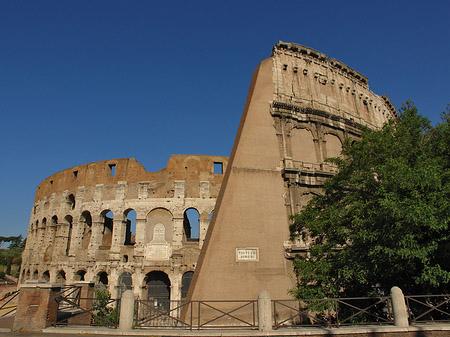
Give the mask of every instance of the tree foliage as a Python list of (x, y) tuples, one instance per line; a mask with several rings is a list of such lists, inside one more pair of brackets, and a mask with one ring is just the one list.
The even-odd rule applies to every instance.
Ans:
[(6, 265), (5, 273), (10, 276), (11, 272), (11, 267), (13, 263), (20, 265), (21, 263), (21, 255), (25, 247), (26, 238), (25, 241), (20, 234), (19, 236), (14, 236), (6, 237), (0, 236), (0, 246), (6, 242), (10, 243), (8, 249), (0, 249), (0, 263)]
[(344, 144), (341, 158), (329, 159), (339, 167), (338, 173), (324, 183), (323, 194), (312, 199), (299, 215), (294, 215), (290, 233), (293, 239), (302, 236), (310, 248), (307, 256), (297, 256), (293, 265), (299, 278), (297, 289), (292, 292), (299, 298), (311, 298), (349, 296), (366, 296), (387, 294), (392, 286), (398, 285), (407, 294), (450, 292), (450, 232), (449, 228), (450, 206), (450, 110), (443, 114), (442, 123), (433, 128), (427, 119), (421, 116), (410, 102), (401, 109), (399, 119), (392, 120), (379, 130), (363, 130), (361, 139), (353, 142), (349, 140)]

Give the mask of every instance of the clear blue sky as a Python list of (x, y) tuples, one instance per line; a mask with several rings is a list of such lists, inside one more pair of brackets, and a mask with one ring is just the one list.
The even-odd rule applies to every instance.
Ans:
[(370, 88), (377, 94), (387, 94), (398, 109), (407, 98), (413, 99), (420, 111), (435, 123), (450, 100), (450, 1), (303, 1), (229, 0), (225, 1), (59, 0), (0, 0), (0, 112), (1, 116), (0, 215), (0, 235), (26, 234), (36, 187), (43, 179), (56, 172), (80, 164), (113, 158), (134, 157), (150, 171), (157, 171), (165, 166), (170, 154), (196, 154), (229, 155), (241, 115), (253, 71), (260, 61), (270, 56), (272, 46), (279, 40), (303, 44), (338, 59), (368, 77)]

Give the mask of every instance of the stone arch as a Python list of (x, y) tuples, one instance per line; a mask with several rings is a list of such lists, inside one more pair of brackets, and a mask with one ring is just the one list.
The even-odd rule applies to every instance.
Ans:
[(50, 280), (50, 274), (49, 270), (45, 270), (47, 271), (43, 272), (42, 276), (43, 280), (47, 281), (48, 283)]
[(78, 281), (85, 281), (86, 271), (83, 269), (79, 270), (78, 270), (75, 275), (75, 280)]
[(292, 157), (293, 160), (302, 162), (311, 163), (315, 164), (318, 163), (318, 158), (315, 144), (313, 134), (309, 129), (305, 128), (293, 128), (290, 134), (290, 138)]
[(79, 221), (82, 227), (82, 236), (81, 234), (82, 240), (82, 249), (86, 251), (89, 246), (89, 245), (92, 233), (92, 217), (89, 211), (83, 211)]
[(66, 279), (66, 275), (65, 271), (61, 269), (61, 271), (60, 269), (56, 276), (56, 282), (58, 282), (65, 283)]
[(72, 211), (75, 208), (76, 204), (75, 196), (72, 194), (70, 194), (68, 195), (66, 200), (67, 204)]
[(324, 160), (327, 158), (338, 157), (340, 156), (342, 149), (342, 142), (339, 136), (333, 133), (326, 133), (323, 138), (325, 143)]
[(124, 212), (124, 216), (126, 219), (126, 223), (125, 240), (124, 245), (134, 245), (136, 242), (136, 221), (137, 213), (134, 209), (130, 208)]
[(120, 275), (118, 279), (117, 289), (117, 298), (121, 298), (123, 293), (127, 290), (132, 290), (133, 286), (132, 277), (132, 273), (127, 271), (123, 271)]
[(172, 213), (168, 210), (164, 208), (155, 208), (150, 211), (147, 216), (146, 223), (145, 239), (145, 243), (147, 244), (153, 241), (154, 232), (156, 224), (160, 224), (164, 225), (165, 233), (165, 240), (171, 243), (173, 233), (172, 229), (173, 217)]
[(199, 241), (200, 223), (200, 212), (195, 208), (191, 207), (187, 208), (183, 214), (183, 238), (187, 241)]
[(39, 274), (38, 270), (35, 270), (33, 273), (33, 277), (31, 277), (35, 280), (38, 280), (39, 278)]
[(106, 247), (110, 247), (112, 243), (113, 227), (114, 215), (112, 211), (108, 209), (104, 210), (101, 214), (102, 219), (103, 218), (102, 241), (102, 246)]
[(73, 223), (73, 219), (71, 215), (66, 215), (65, 218), (64, 218), (68, 225), (67, 236), (67, 242), (65, 251), (65, 255), (67, 256), (69, 255), (70, 247), (72, 239)]
[(184, 273), (182, 277), (181, 298), (182, 300), (186, 298), (188, 293), (189, 288), (193, 277), (194, 273), (193, 271), (188, 271)]
[(170, 291), (171, 283), (169, 278), (167, 274), (161, 271), (152, 271), (147, 273), (144, 280), (147, 288), (147, 298), (155, 301), (155, 303), (160, 309), (169, 310), (170, 306)]
[(101, 287), (102, 288), (107, 289), (109, 281), (109, 277), (107, 272), (105, 271), (102, 271), (98, 272), (95, 278), (95, 281), (96, 285)]

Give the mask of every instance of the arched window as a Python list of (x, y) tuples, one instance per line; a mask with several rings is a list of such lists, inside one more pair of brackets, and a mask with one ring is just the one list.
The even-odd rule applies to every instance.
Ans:
[(84, 270), (81, 270), (77, 271), (75, 278), (76, 281), (85, 281), (85, 277), (86, 271)]
[(82, 245), (82, 249), (85, 250), (88, 248), (92, 232), (92, 218), (90, 212), (86, 211), (84, 211), (81, 217), (79, 222), (83, 224)]
[(181, 299), (185, 299), (187, 296), (190, 285), (194, 274), (195, 273), (191, 271), (187, 271), (189, 272), (184, 273), (182, 277), (182, 278)]
[(67, 203), (69, 206), (72, 211), (75, 207), (75, 198), (73, 194), (70, 194), (67, 198)]
[(66, 221), (69, 227), (68, 226), (67, 235), (67, 242), (66, 246), (65, 255), (68, 256), (69, 254), (70, 246), (71, 242), (71, 238), (73, 226), (72, 224), (73, 220), (72, 216), (68, 215), (65, 218)]
[(102, 242), (102, 246), (106, 247), (110, 247), (112, 242), (113, 224), (113, 220), (114, 216), (112, 211), (108, 210), (108, 211), (101, 212), (104, 219), (104, 221), (102, 235), (103, 235)]
[(105, 272), (101, 272), (97, 274), (97, 285), (101, 287), (102, 288), (106, 289), (108, 285), (108, 274)]
[(48, 270), (44, 272), (42, 277), (45, 281), (49, 282), (50, 280), (50, 273)]
[(196, 209), (192, 208), (188, 208), (184, 213), (183, 227), (184, 229), (184, 235), (187, 241), (198, 241), (199, 239), (199, 213)]
[(124, 214), (126, 215), (126, 229), (125, 240), (124, 244), (127, 245), (134, 245), (136, 241), (136, 211), (132, 209), (128, 209)]
[(64, 270), (60, 270), (57, 275), (56, 280), (56, 282), (65, 282), (66, 280), (66, 274)]

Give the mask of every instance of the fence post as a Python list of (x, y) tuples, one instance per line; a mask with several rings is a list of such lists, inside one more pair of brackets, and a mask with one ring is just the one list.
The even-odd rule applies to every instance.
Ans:
[(132, 290), (126, 290), (122, 295), (121, 299), (120, 312), (119, 329), (122, 331), (131, 331), (133, 323), (134, 315), (134, 296)]
[(261, 290), (258, 295), (258, 327), (259, 331), (266, 332), (272, 331), (272, 312), (270, 294), (265, 290)]
[(407, 327), (409, 326), (407, 309), (406, 308), (405, 299), (401, 289), (397, 286), (391, 287), (391, 295), (392, 305), (394, 317), (394, 322), (395, 326), (400, 327)]

